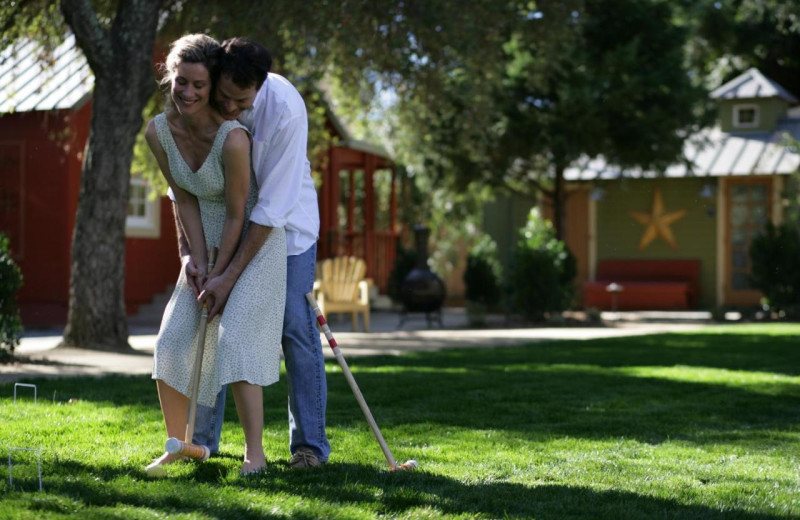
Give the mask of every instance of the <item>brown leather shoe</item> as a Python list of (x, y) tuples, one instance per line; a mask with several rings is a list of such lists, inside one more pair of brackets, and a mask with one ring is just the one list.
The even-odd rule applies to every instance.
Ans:
[(303, 469), (315, 467), (320, 467), (322, 464), (312, 450), (307, 447), (300, 447), (294, 454), (289, 463), (289, 467), (296, 469)]

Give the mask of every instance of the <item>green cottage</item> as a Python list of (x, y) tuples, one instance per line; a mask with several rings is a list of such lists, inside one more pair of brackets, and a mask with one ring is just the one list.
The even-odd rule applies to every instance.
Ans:
[(750, 263), (748, 250), (753, 237), (761, 231), (768, 220), (779, 223), (783, 220), (782, 194), (790, 175), (798, 170), (800, 154), (780, 143), (786, 133), (800, 139), (800, 108), (796, 97), (753, 68), (710, 93), (719, 105), (719, 125), (687, 138), (684, 148), (685, 164), (676, 164), (661, 172), (621, 169), (605, 162), (602, 157), (580, 161), (564, 172), (569, 192), (565, 209), (565, 239), (578, 260), (578, 286), (584, 308), (631, 310), (711, 308), (718, 306), (744, 306), (758, 304), (762, 294), (748, 286)]

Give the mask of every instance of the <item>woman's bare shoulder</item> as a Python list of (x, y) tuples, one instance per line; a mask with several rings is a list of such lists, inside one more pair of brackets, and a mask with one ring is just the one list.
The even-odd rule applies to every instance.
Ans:
[(250, 139), (249, 134), (245, 128), (239, 125), (238, 127), (231, 129), (228, 133), (223, 144), (223, 151), (228, 152), (234, 152), (245, 151), (249, 152), (250, 144)]
[(154, 117), (147, 124), (145, 131), (145, 138), (152, 149), (156, 145), (161, 146), (158, 142), (156, 126), (156, 121)]

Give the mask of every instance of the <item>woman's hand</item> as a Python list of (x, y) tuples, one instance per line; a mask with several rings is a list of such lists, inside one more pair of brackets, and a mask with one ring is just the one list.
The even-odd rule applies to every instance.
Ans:
[(200, 260), (195, 258), (189, 254), (181, 256), (182, 268), (186, 277), (187, 282), (194, 291), (196, 296), (199, 296), (206, 280), (206, 273), (207, 267), (200, 267)]

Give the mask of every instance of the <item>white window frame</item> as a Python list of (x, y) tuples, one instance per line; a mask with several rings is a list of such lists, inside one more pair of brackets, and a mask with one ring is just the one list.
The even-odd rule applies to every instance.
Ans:
[(144, 216), (134, 216), (128, 215), (126, 218), (126, 237), (135, 238), (160, 238), (160, 199), (152, 196), (152, 189), (145, 178), (131, 176), (130, 183), (131, 188), (138, 187), (136, 188), (145, 187), (144, 208)]
[[(738, 104), (733, 106), (733, 128), (754, 128), (758, 126), (760, 122), (760, 107), (756, 104), (748, 103), (750, 104)], [(754, 118), (752, 122), (742, 122), (740, 119), (740, 112), (744, 110), (752, 110), (754, 111)]]

